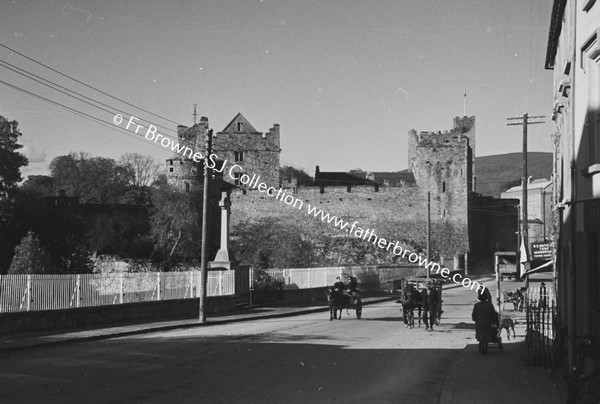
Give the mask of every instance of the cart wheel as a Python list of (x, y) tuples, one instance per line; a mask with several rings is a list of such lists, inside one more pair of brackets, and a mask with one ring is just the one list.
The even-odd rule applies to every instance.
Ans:
[(356, 305), (356, 315), (357, 319), (360, 319), (362, 315), (362, 305), (361, 301), (358, 301)]

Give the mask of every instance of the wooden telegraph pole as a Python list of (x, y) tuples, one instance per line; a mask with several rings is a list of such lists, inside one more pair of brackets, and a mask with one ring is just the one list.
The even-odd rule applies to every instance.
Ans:
[[(430, 191), (428, 191), (427, 194), (427, 237), (426, 241), (427, 259), (427, 265), (429, 264), (430, 260), (430, 224), (431, 226), (430, 219)], [(430, 270), (428, 266), (426, 273), (427, 275), (427, 279), (429, 279), (430, 275)]]
[(212, 140), (213, 130), (209, 129), (206, 133), (205, 138), (205, 149), (206, 151), (203, 162), (204, 168), (203, 195), (202, 218), (201, 261), (200, 290), (199, 315), (199, 322), (203, 323), (206, 322), (206, 303), (207, 293), (206, 289), (207, 279), (207, 255), (209, 232), (208, 207), (209, 209), (209, 188), (211, 172), (206, 163), (207, 158), (212, 152)]
[[(530, 118), (526, 112), (522, 117), (507, 118), (508, 121), (516, 121), (507, 123), (508, 126), (517, 125), (523, 125), (523, 145), (522, 184), (521, 219), (521, 239), (528, 257), (529, 246), (528, 229), (527, 188), (527, 133), (528, 125), (533, 124), (541, 124), (545, 122), (541, 121), (529, 121), (529, 119), (542, 119), (546, 116), (531, 116)], [(528, 276), (526, 279), (526, 284), (528, 284)]]

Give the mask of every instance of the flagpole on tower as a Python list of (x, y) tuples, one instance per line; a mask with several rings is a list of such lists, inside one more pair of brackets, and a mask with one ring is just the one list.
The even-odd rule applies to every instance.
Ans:
[(467, 116), (466, 113), (466, 99), (467, 93), (465, 88), (464, 92), (463, 103), (463, 116)]

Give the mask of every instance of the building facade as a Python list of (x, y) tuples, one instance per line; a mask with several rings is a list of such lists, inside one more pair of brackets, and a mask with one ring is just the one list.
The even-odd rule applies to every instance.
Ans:
[[(551, 236), (551, 227), (553, 188), (553, 181), (545, 179), (532, 180), (527, 185), (527, 205), (528, 227), (528, 233), (529, 243), (542, 243), (548, 241)], [(511, 188), (501, 193), (501, 199), (517, 199), (521, 204), (522, 194), (522, 184)]]
[(600, 40), (600, 4), (592, 0), (577, 1), (554, 0), (552, 10), (545, 67), (554, 71), (554, 98), (553, 119), (555, 123), (554, 139), (556, 148), (554, 182), (559, 233), (555, 243), (555, 262), (560, 322), (567, 328), (569, 338), (568, 348), (570, 363), (574, 362), (579, 337), (589, 334), (600, 335)]
[(227, 160), (230, 166), (234, 164), (241, 166), (244, 170), (237, 170), (236, 174), (235, 185), (243, 187), (238, 178), (243, 174), (247, 174), (251, 176), (255, 174), (260, 176), (261, 182), (271, 186), (278, 187), (280, 183), (279, 173), (280, 161), (280, 125), (276, 123), (266, 132), (259, 132), (253, 126), (242, 114), (238, 113), (223, 130), (215, 134), (213, 138), (213, 151), (220, 160)]

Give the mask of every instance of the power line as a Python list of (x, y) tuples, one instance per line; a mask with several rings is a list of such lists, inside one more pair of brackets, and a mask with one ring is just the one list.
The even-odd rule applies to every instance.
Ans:
[[(108, 125), (105, 121), (101, 119), (86, 113), (73, 108), (67, 106), (55, 101), (29, 91), (9, 83), (0, 80), (0, 84), (10, 87), (18, 91), (22, 92), (46, 102), (64, 109), (68, 111), (93, 122), (101, 125), (107, 127), (115, 132), (122, 133), (133, 138), (140, 140), (141, 135), (134, 135), (130, 132), (126, 130), (121, 128)], [(153, 142), (152, 141), (152, 145), (164, 149), (163, 147)]]
[[(5, 68), (23, 76), (29, 79), (37, 82), (54, 90), (62, 93), (103, 111), (114, 114), (114, 111), (110, 111), (90, 103), (64, 91), (62, 91), (52, 86), (55, 86), (93, 102), (108, 108), (114, 108), (113, 106), (103, 103), (78, 92), (70, 89), (45, 78), (30, 72), (24, 69), (7, 62), (0, 60), (0, 65)], [(175, 130), (156, 124), (153, 125), (175, 133)], [(116, 111), (126, 115), (132, 115), (134, 114), (117, 109)], [(140, 119), (151, 124), (153, 123), (148, 120), (141, 118)], [(28, 75), (32, 76), (34, 77), (29, 77)]]
[(116, 97), (101, 90), (97, 88), (87, 84), (71, 76), (61, 72), (53, 68), (9, 47), (1, 43), (0, 42), (0, 46), (25, 58), (54, 72), (62, 76), (72, 80), (86, 87), (94, 90), (104, 95), (147, 113), (174, 124), (179, 126), (179, 123), (170, 119), (154, 113), (130, 103), (120, 98)]

